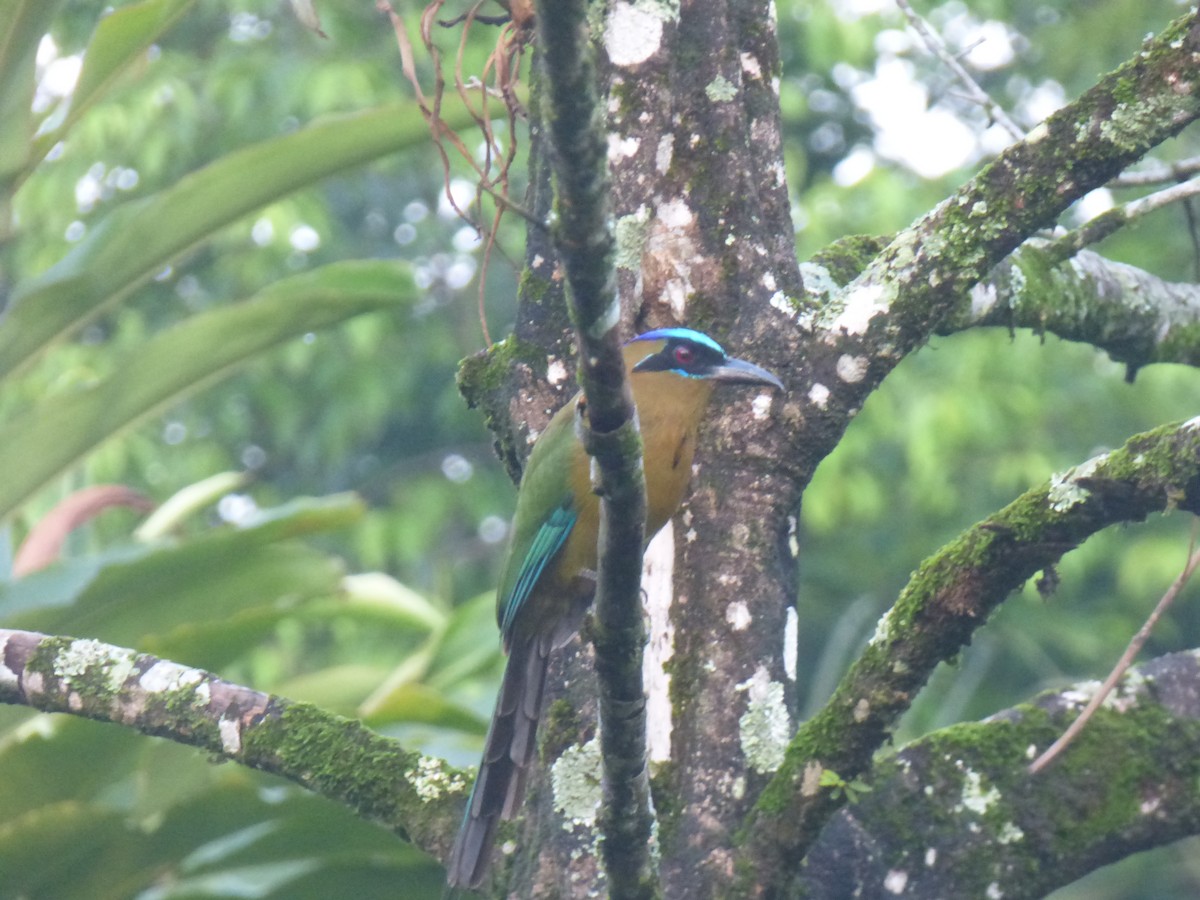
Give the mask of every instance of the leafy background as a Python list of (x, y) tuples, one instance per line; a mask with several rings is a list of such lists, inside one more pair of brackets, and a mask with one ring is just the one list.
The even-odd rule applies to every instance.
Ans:
[[(456, 362), (484, 345), (476, 302), (483, 250), (443, 197), (443, 171), (402, 75), (392, 28), (367, 2), (320, 7), (326, 41), (305, 30), (279, 1), (155, 0), (106, 7), (86, 0), (16, 0), (0, 10), (0, 198), (0, 292), (6, 311), (0, 323), (0, 621), (9, 626), (96, 637), (214, 670), (228, 678), (357, 716), (412, 746), (465, 765), (475, 761), (501, 662), (491, 616), (491, 592), (514, 492), (491, 453), (489, 435), (454, 390)], [(1026, 489), (1145, 428), (1196, 414), (1197, 375), (1178, 366), (1126, 373), (1094, 350), (1035, 335), (994, 331), (938, 340), (906, 362), (869, 402), (806, 495), (800, 527), (800, 705), (815, 709), (918, 562), (950, 537)], [(0, 897), (78, 898), (287, 897), (438, 895), (439, 867), (382, 831), (290, 785), (111, 727), (4, 707), (0, 720)], [(779, 1), (785, 75), (781, 88), (800, 257), (842, 235), (900, 229), (968, 176), (994, 140), (984, 113), (961, 102), (943, 71), (920, 50), (889, 3)], [(956, 665), (940, 671), (904, 722), (898, 743), (955, 720), (986, 715), (1044, 688), (1101, 675), (1184, 562), (1191, 523), (1172, 516), (1100, 536), (1062, 563), (1058, 590), (1014, 597)], [(1185, 6), (1163, 0), (1094, 3), (982, 0), (921, 9), (961, 49), (983, 28), (1001, 29), (1013, 58), (979, 73), (985, 87), (1028, 126), (1052, 99), (1075, 96)], [(861, 106), (863, 86), (897, 71), (927, 92), (927, 108), (952, 113), (984, 136), (962, 164), (943, 173), (887, 150), (886, 129)], [(95, 484), (124, 484), (165, 506), (147, 526), (134, 510), (112, 508), (70, 534), (57, 564), (20, 578), (12, 570), (17, 547), (60, 500)], [(1061, 893), (1065, 897), (1186, 897), (1197, 891), (1192, 845), (1141, 857)], [(1182, 210), (1172, 208), (1113, 238), (1101, 250), (1170, 278), (1194, 280), (1196, 259)], [(488, 271), (484, 309), (494, 336), (511, 328), (521, 232), (508, 221)], [(1184, 600), (1153, 637), (1151, 654), (1200, 644), (1195, 603)], [(467, 69), (477, 71), (496, 36), (478, 27), (469, 40)], [(1165, 153), (1195, 155), (1185, 136)]]

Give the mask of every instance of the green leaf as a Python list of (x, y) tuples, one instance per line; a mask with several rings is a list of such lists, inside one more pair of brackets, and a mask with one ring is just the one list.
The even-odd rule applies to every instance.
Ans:
[(0, 872), (4, 873), (3, 889), (5, 898), (54, 898), (58, 900), (81, 900), (103, 896), (95, 892), (94, 886), (84, 887), (81, 882), (93, 882), (99, 871), (116, 860), (131, 864), (128, 844), (134, 837), (129, 827), (117, 813), (77, 802), (63, 802), (36, 810), (19, 817), (8, 817), (0, 830)]
[(416, 723), (434, 725), (480, 735), (486, 734), (488, 722), (470, 710), (449, 700), (439, 691), (426, 685), (411, 682), (401, 686), (376, 702), (371, 711), (363, 720), (373, 727), (385, 724)]
[(447, 689), (497, 663), (502, 655), (500, 638), (495, 623), (495, 609), (494, 594), (489, 592), (455, 608), (448, 625), (437, 646), (429, 665), (428, 683), (436, 688)]
[(234, 471), (212, 475), (179, 490), (155, 509), (134, 532), (135, 539), (142, 542), (150, 542), (166, 536), (191, 515), (215, 502), (228, 493), (241, 489), (250, 481), (250, 473)]
[[(0, 808), (5, 810), (4, 821), (9, 822), (39, 807), (70, 800), (88, 800), (103, 792), (117, 779), (131, 771), (136, 759), (137, 749), (146, 739), (128, 729), (99, 726), (93, 722), (73, 717), (38, 714), (4, 735), (0, 745)], [(0, 872), (7, 873), (7, 869), (0, 863)]]
[[(32, 105), (35, 83), (36, 52), (41, 38), (48, 30), (62, 0), (7, 0), (0, 4), (0, 122), (4, 123), (0, 130), (0, 191), (7, 193), (6, 187), (28, 165), (30, 157), (30, 142), (34, 130)], [(5, 206), (6, 197), (0, 196), (0, 207)]]
[(376, 610), (381, 618), (424, 630), (431, 630), (442, 626), (446, 619), (446, 615), (424, 597), (385, 573), (371, 572), (347, 576), (344, 582), (346, 604), (357, 607), (364, 612)]
[(80, 117), (105, 95), (120, 76), (141, 59), (147, 50), (194, 4), (195, 0), (144, 0), (112, 11), (101, 19), (85, 52), (79, 78), (69, 100), (69, 107), (61, 121), (36, 139), (30, 159), (31, 165), (40, 162), (54, 145), (61, 140)]
[[(246, 302), (195, 316), (149, 340), (117, 367), (110, 377), (78, 392), (54, 397), (0, 427), (0, 511), (0, 520), (103, 441), (140, 420), (193, 393), (258, 353), (305, 333), (327, 327), (356, 315), (408, 303), (415, 293), (407, 268), (394, 262), (340, 262), (275, 283)], [(10, 318), (2, 335), (20, 327)]]
[(325, 118), (302, 130), (237, 151), (188, 176), (165, 191), (121, 205), (90, 230), (90, 234), (45, 273), (14, 288), (4, 327), (0, 332), (0, 376), (19, 370), (50, 345), (122, 298), (189, 249), (247, 213), (329, 175), (428, 140), (428, 131), (418, 111), (413, 106), (392, 106), (366, 112)]
[[(291, 605), (312, 597), (326, 597), (338, 591), (343, 574), (340, 562), (293, 539), (304, 535), (341, 528), (361, 518), (362, 502), (352, 495), (338, 495), (330, 498), (299, 500), (266, 514), (248, 527), (218, 529), (176, 546), (134, 546), (104, 557), (73, 560), (0, 587), (0, 613), (11, 627), (92, 637), (126, 646), (153, 644), (159, 652), (175, 630), (196, 622), (235, 624), (230, 620), (248, 609), (271, 608), (285, 600)], [(212, 666), (213, 660), (179, 654), (177, 660), (193, 665)], [(250, 619), (246, 626), (256, 632), (259, 626)], [(231, 636), (231, 642), (246, 644)]]

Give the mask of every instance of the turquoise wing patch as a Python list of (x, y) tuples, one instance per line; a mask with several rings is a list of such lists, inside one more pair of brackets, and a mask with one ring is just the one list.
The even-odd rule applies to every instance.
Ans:
[(503, 599), (498, 618), (501, 631), (507, 641), (511, 636), (517, 615), (549, 562), (564, 544), (578, 517), (576, 510), (569, 504), (564, 504), (553, 511), (548, 519), (538, 530), (522, 563), (515, 583), (509, 595)]

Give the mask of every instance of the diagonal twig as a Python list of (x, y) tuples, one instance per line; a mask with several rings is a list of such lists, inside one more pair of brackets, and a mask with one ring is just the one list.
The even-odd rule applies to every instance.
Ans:
[(1150, 615), (1129, 643), (1124, 653), (1100, 687), (1083, 710), (1059, 738), (1044, 751), (1028, 768), (1031, 775), (1041, 771), (1066, 749), (1111, 693), (1119, 679), (1123, 677), (1144, 645), (1154, 627), (1189, 581), (1196, 568), (1200, 565), (1200, 550), (1193, 550), (1183, 570), (1164, 594)]
[(942, 38), (932, 26), (912, 8), (908, 0), (896, 0), (897, 5), (928, 48), (954, 75), (965, 90), (968, 98), (985, 109), (992, 120), (998, 123), (1007, 130), (1014, 140), (1021, 140), (1024, 136), (1024, 131), (982, 87), (950, 51)]

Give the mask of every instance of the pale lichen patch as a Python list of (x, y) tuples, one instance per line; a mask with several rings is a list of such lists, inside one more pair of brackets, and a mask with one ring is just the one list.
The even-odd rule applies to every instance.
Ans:
[(568, 376), (567, 368), (563, 361), (555, 357), (551, 357), (548, 363), (546, 379), (551, 386), (556, 386), (564, 382)]
[(650, 217), (648, 208), (644, 204), (634, 212), (618, 218), (615, 224), (614, 233), (616, 247), (614, 260), (616, 267), (636, 272), (640, 270), (642, 257), (649, 233), (649, 223)]
[(885, 890), (892, 894), (898, 895), (904, 893), (907, 886), (908, 878), (908, 874), (905, 870), (893, 869), (888, 871), (884, 879), (883, 886)]
[(609, 134), (607, 139), (608, 151), (608, 159), (612, 164), (635, 155), (640, 147), (640, 140), (632, 136), (622, 136), (615, 134)]
[(436, 800), (446, 793), (461, 791), (466, 787), (466, 783), (462, 777), (456, 773), (447, 771), (445, 762), (435, 757), (421, 756), (415, 766), (405, 771), (404, 776), (410, 783), (419, 798), (426, 801)]
[(1096, 470), (1107, 458), (1107, 454), (1101, 454), (1065, 472), (1052, 476), (1047, 496), (1050, 508), (1058, 512), (1064, 512), (1088, 499), (1091, 493), (1080, 481), (1093, 475)]
[(808, 398), (813, 405), (822, 410), (827, 409), (831, 392), (828, 387), (820, 383), (814, 383), (811, 387), (808, 393)]
[(786, 610), (784, 636), (783, 658), (785, 673), (790, 681), (795, 681), (797, 676), (798, 648), (798, 615), (794, 606), (788, 606)]
[(727, 622), (734, 631), (743, 631), (747, 629), (752, 622), (752, 617), (748, 605), (743, 601), (732, 601), (726, 608), (725, 618)]
[(149, 692), (154, 693), (177, 690), (195, 685), (203, 679), (203, 674), (199, 671), (165, 660), (159, 660), (139, 678), (139, 686)]
[(556, 760), (551, 769), (551, 778), (554, 808), (564, 816), (563, 828), (568, 831), (578, 826), (590, 827), (594, 825), (601, 802), (601, 762), (600, 745), (597, 737), (583, 744), (571, 746)]
[(800, 263), (800, 272), (803, 282), (805, 293), (817, 300), (823, 300), (833, 295), (839, 288), (829, 269), (822, 265), (811, 262)]
[(55, 659), (55, 673), (67, 681), (83, 675), (92, 669), (104, 670), (107, 685), (113, 690), (120, 688), (135, 669), (136, 654), (131, 651), (114, 647), (92, 639), (79, 639), (73, 641), (59, 652)]
[(668, 133), (661, 137), (656, 148), (655, 159), (656, 170), (661, 174), (666, 174), (670, 166), (673, 157), (674, 139), (674, 134)]
[(237, 755), (242, 749), (241, 731), (241, 724), (239, 720), (222, 717), (217, 724), (223, 751), (229, 755)]
[(821, 779), (824, 773), (824, 768), (819, 762), (811, 761), (806, 764), (802, 774), (800, 792), (802, 797), (812, 797), (817, 795), (821, 789)]
[(643, 557), (642, 587), (644, 592), (644, 605), (647, 615), (647, 637), (643, 661), (643, 680), (646, 692), (647, 732), (647, 754), (652, 763), (671, 759), (672, 711), (670, 692), (671, 676), (667, 669), (674, 652), (675, 631), (671, 611), (674, 595), (673, 569), (675, 556), (674, 523), (669, 522), (650, 542)]
[(849, 384), (861, 382), (866, 376), (869, 364), (869, 360), (864, 356), (856, 356), (848, 354), (842, 354), (835, 363), (835, 371), (840, 379)]
[(751, 404), (752, 414), (753, 418), (760, 421), (768, 418), (773, 398), (772, 394), (764, 392), (759, 394), (754, 397)]
[(606, 24), (603, 43), (610, 61), (614, 66), (627, 67), (643, 63), (656, 53), (661, 45), (664, 26), (664, 20), (656, 11), (625, 2), (616, 2)]
[(874, 646), (889, 639), (891, 635), (891, 610), (889, 609), (879, 620), (875, 631), (869, 642), (869, 646)]
[(981, 776), (978, 772), (968, 769), (965, 773), (960, 801), (957, 805), (955, 811), (960, 812), (965, 809), (982, 816), (996, 803), (1002, 798), (999, 791), (993, 787), (984, 789)]
[(737, 94), (737, 90), (736, 86), (723, 76), (719, 74), (706, 86), (705, 92), (707, 97), (714, 102), (726, 102), (735, 98)]
[(841, 331), (848, 335), (860, 335), (865, 333), (871, 322), (876, 316), (886, 313), (890, 308), (893, 297), (892, 291), (882, 283), (866, 283), (852, 288), (847, 292), (842, 309), (830, 325), (830, 330), (835, 333)]
[(1009, 844), (1017, 842), (1024, 839), (1025, 835), (1023, 831), (1014, 823), (1010, 821), (1004, 823), (997, 835), (997, 841), (1001, 844)]
[(753, 676), (737, 686), (738, 690), (747, 692), (749, 699), (747, 710), (739, 720), (739, 736), (742, 750), (750, 767), (757, 772), (767, 774), (776, 771), (783, 762), (786, 747), (791, 731), (791, 723), (786, 704), (784, 686), (772, 680), (765, 667), (759, 666)]

